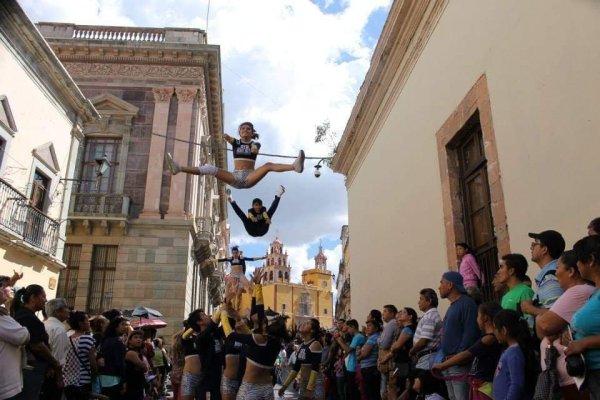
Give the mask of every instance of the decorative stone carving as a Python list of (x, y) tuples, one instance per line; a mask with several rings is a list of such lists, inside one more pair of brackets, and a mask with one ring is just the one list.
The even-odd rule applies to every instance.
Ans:
[(108, 236), (110, 233), (110, 225), (107, 220), (102, 220), (100, 224), (101, 227), (103, 231), (104, 235)]
[(87, 235), (91, 235), (93, 229), (92, 224), (90, 220), (84, 220), (82, 224), (82, 226), (84, 229)]
[(193, 101), (195, 97), (197, 92), (197, 88), (176, 88), (176, 93), (178, 101), (184, 103), (188, 103)]
[(127, 221), (120, 221), (119, 226), (121, 229), (122, 234), (123, 236), (127, 235), (128, 231), (128, 225)]
[(165, 102), (169, 101), (173, 93), (173, 88), (153, 88), (153, 91), (155, 102)]
[(206, 122), (208, 122), (207, 119), (208, 115), (207, 114), (207, 98), (205, 85), (204, 76), (201, 81), (199, 97), (199, 99), (198, 103), (200, 111), (201, 119)]
[(64, 65), (71, 75), (77, 77), (102, 77), (111, 76), (137, 78), (144, 80), (151, 78), (165, 79), (174, 78), (178, 78), (199, 79), (203, 77), (203, 67), (180, 66), (164, 65), (148, 65), (126, 64), (88, 63), (68, 62), (64, 62)]

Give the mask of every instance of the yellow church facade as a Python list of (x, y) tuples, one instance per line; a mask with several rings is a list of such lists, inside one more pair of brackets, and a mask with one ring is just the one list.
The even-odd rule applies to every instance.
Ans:
[[(311, 318), (315, 318), (319, 320), (322, 327), (326, 329), (332, 328), (334, 320), (333, 307), (333, 295), (332, 288), (333, 276), (331, 271), (327, 270), (326, 258), (320, 246), (318, 254), (314, 257), (315, 263), (314, 268), (302, 271), (302, 283), (290, 283), (291, 267), (288, 261), (288, 256), (283, 249), (283, 243), (276, 238), (271, 244), (263, 265), (265, 273), (263, 284), (263, 293), (265, 309), (274, 311), (289, 317), (288, 326), (292, 328)], [(242, 300), (242, 310), (249, 310), (251, 303), (251, 295), (244, 293)]]

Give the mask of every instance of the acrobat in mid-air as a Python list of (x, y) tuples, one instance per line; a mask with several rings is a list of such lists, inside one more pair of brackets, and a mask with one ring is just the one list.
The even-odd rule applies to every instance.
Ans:
[(225, 278), (225, 291), (226, 297), (232, 299), (232, 304), (239, 312), (239, 308), (241, 305), (241, 296), (245, 289), (250, 294), (252, 291), (252, 285), (245, 275), (246, 267), (245, 261), (254, 261), (266, 259), (266, 256), (260, 257), (244, 257), (242, 253), (236, 245), (231, 250), (231, 257), (222, 258), (217, 260), (219, 262), (229, 262), (231, 266), (231, 271)]
[(241, 220), (248, 234), (254, 237), (262, 237), (268, 232), (271, 222), (271, 220), (278, 206), (281, 197), (285, 191), (285, 187), (280, 185), (276, 192), (275, 197), (269, 208), (264, 207), (261, 198), (256, 198), (252, 200), (252, 208), (248, 209), (248, 213), (245, 214), (233, 198), (229, 189), (227, 190), (228, 200), (235, 212)]
[(198, 167), (192, 166), (180, 166), (172, 157), (170, 153), (166, 153), (166, 158), (167, 164), (172, 174), (176, 174), (182, 172), (197, 175), (211, 175), (231, 186), (239, 189), (250, 188), (254, 186), (270, 172), (279, 172), (294, 171), (299, 173), (303, 173), (305, 156), (303, 150), (300, 150), (299, 155), (292, 164), (281, 164), (268, 162), (255, 169), (256, 159), (261, 145), (253, 139), (259, 138), (252, 123), (248, 122), (244, 122), (239, 127), (239, 131), (240, 139), (236, 139), (224, 133), (224, 138), (232, 147), (234, 162), (234, 171), (230, 172), (219, 168), (213, 165), (207, 164)]

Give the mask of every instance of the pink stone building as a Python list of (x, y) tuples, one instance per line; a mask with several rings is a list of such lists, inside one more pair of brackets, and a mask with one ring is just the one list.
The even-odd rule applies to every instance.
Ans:
[[(207, 45), (205, 32), (197, 29), (112, 27), (51, 23), (39, 23), (38, 28), (83, 93), (96, 108), (101, 118), (84, 126), (85, 138), (78, 155), (76, 176), (68, 219), (64, 261), (67, 266), (59, 281), (58, 295), (66, 297), (73, 306), (95, 314), (110, 308), (124, 309), (144, 305), (161, 311), (169, 326), (160, 332), (166, 336), (178, 329), (187, 313), (198, 307), (209, 309), (220, 301), (222, 272), (209, 259), (228, 248), (227, 207), (224, 185), (212, 178), (183, 175), (171, 176), (164, 164), (165, 153), (169, 152), (180, 162), (188, 164), (211, 163), (227, 169), (226, 149), (222, 140), (223, 116), (219, 45)], [(98, 167), (104, 158), (111, 166), (100, 176)]]

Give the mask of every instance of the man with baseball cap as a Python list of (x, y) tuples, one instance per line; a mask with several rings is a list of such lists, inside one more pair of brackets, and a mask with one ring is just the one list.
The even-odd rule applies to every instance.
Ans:
[[(441, 347), (445, 360), (471, 347), (481, 335), (477, 323), (477, 316), (478, 310), (475, 302), (467, 293), (463, 285), (463, 278), (461, 274), (455, 271), (447, 271), (441, 277), (439, 288), (440, 297), (448, 299), (451, 303), (443, 321)], [(450, 400), (469, 400), (469, 386), (465, 379), (461, 380), (447, 380), (446, 384)], [(443, 372), (445, 376), (456, 376), (465, 374), (470, 370), (471, 364), (467, 364), (450, 367)]]
[(538, 233), (529, 233), (528, 236), (534, 240), (531, 244), (531, 260), (540, 266), (540, 270), (535, 279), (537, 287), (533, 301), (523, 301), (521, 304), (521, 311), (535, 316), (544, 313), (564, 292), (555, 276), (558, 259), (564, 251), (565, 247), (565, 241), (561, 234), (554, 230), (548, 230)]

